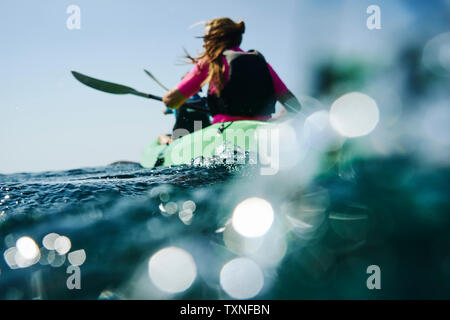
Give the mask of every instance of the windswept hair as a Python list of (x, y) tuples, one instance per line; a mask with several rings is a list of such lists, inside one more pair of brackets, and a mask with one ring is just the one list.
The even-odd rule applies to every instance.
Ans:
[(220, 97), (220, 93), (224, 86), (224, 74), (222, 59), (222, 55), (225, 50), (241, 45), (242, 35), (245, 31), (245, 25), (243, 21), (235, 22), (229, 18), (216, 18), (207, 22), (205, 26), (205, 34), (202, 38), (204, 39), (204, 45), (205, 51), (196, 58), (191, 57), (188, 53), (186, 57), (194, 63), (201, 63), (207, 61), (209, 64), (209, 73), (207, 78), (203, 84), (212, 83), (216, 89), (216, 94)]

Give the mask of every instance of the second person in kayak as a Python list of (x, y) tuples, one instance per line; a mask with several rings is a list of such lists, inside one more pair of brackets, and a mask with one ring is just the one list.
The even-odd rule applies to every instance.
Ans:
[(241, 120), (270, 120), (275, 110), (276, 101), (281, 102), (285, 108), (281, 113), (290, 112), (299, 112), (301, 107), (299, 102), (259, 52), (253, 50), (245, 52), (239, 47), (245, 30), (245, 25), (243, 21), (236, 23), (228, 18), (217, 18), (206, 23), (203, 46), (206, 51), (197, 58), (188, 57), (195, 63), (195, 67), (184, 77), (180, 83), (162, 99), (168, 108), (178, 108), (185, 103), (188, 99), (199, 91), (204, 84), (209, 84), (207, 102), (213, 118), (212, 123)]

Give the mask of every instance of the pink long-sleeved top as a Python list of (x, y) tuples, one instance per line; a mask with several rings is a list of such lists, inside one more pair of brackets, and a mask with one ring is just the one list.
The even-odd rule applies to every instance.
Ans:
[[(178, 85), (177, 88), (186, 98), (189, 98), (199, 91), (200, 91), (202, 83), (205, 81), (208, 76), (209, 70), (209, 64), (205, 59), (196, 64), (194, 68), (186, 75)], [(270, 119), (272, 116), (256, 116), (252, 117), (246, 116), (232, 116), (224, 114), (218, 114), (213, 116), (213, 123), (242, 120), (259, 120), (264, 121)], [(277, 99), (288, 91), (288, 89), (270, 65), (267, 63), (268, 68), (272, 77), (274, 87), (275, 95)], [(223, 55), (223, 64), (225, 67), (224, 74), (224, 78), (228, 80), (229, 74), (229, 66), (225, 57)], [(216, 90), (213, 83), (211, 83), (209, 88), (210, 94), (215, 94)], [(239, 47), (235, 47), (230, 50), (244, 52)]]

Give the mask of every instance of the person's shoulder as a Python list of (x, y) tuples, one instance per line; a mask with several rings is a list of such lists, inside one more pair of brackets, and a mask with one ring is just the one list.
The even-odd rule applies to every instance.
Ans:
[(238, 46), (232, 48), (229, 50), (240, 52), (248, 52), (243, 50)]
[(261, 51), (255, 49), (251, 49), (245, 52), (253, 54), (260, 56), (264, 58), (264, 56), (261, 52)]

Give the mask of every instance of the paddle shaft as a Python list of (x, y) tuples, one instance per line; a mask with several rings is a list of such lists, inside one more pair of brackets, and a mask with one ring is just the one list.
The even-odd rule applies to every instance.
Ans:
[(162, 88), (167, 91), (170, 91), (167, 87), (162, 84), (155, 76), (148, 71), (149, 70), (144, 69), (144, 72)]
[[(194, 101), (187, 102), (183, 105), (191, 109), (204, 113), (210, 113), (210, 111), (206, 109), (206, 99), (202, 98)], [(162, 97), (150, 94), (144, 93), (137, 91), (133, 92), (129, 93), (132, 94), (143, 97), (155, 100), (162, 101)]]
[[(166, 87), (148, 71), (149, 70), (144, 69), (144, 72), (153, 80), (161, 87), (165, 90), (167, 91), (171, 91)], [(164, 113), (165, 115), (169, 114), (173, 114), (174, 113), (173, 109), (166, 107), (166, 109)]]

